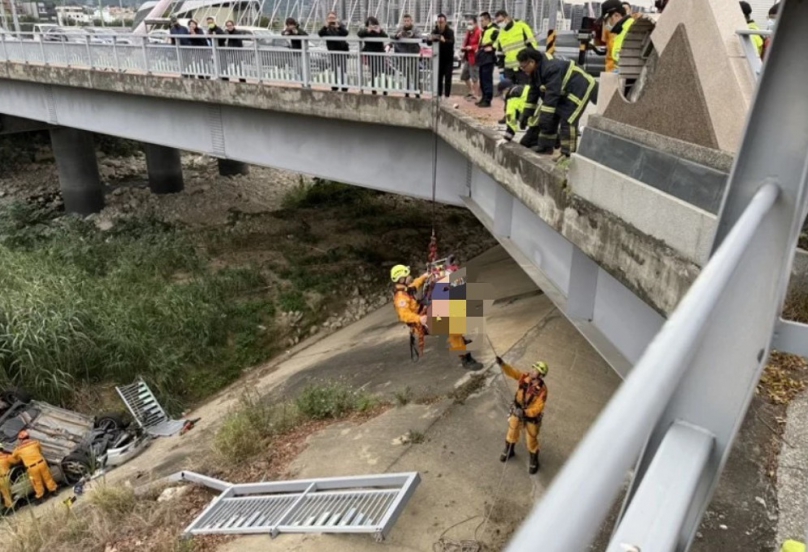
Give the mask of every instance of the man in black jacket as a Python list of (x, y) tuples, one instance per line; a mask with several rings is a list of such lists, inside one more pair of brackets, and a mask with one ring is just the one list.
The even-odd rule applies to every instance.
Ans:
[[(386, 68), (386, 61), (384, 57), (385, 49), (385, 42), (364, 42), (362, 46), (362, 52), (368, 54), (367, 60), (370, 70), (372, 94), (376, 95), (378, 90), (372, 89), (378, 86), (384, 86), (384, 82), (377, 82), (377, 77), (382, 77), (382, 81), (387, 73)], [(380, 39), (389, 37), (381, 27), (377, 18), (372, 16), (366, 20), (365, 28), (358, 31), (356, 35), (360, 38)], [(386, 90), (382, 94), (387, 95)]]
[(433, 30), (427, 43), (431, 44), (435, 42), (439, 42), (439, 63), (438, 86), (437, 96), (442, 96), (449, 97), (451, 93), (455, 37), (453, 30), (449, 27), (445, 14), (440, 14), (437, 18), (437, 25)]
[[(298, 22), (294, 18), (290, 17), (285, 20), (285, 29), (281, 34), (284, 36), (309, 36), (304, 30), (300, 29)], [(290, 42), (291, 49), (300, 50), (302, 49), (302, 41), (292, 39)]]
[[(239, 37), (244, 34), (235, 28), (234, 21), (228, 20), (225, 24), (225, 29), (224, 34), (227, 38), (220, 40), (220, 46), (227, 48), (243, 48), (243, 39)], [(243, 73), (243, 65), (244, 59), (238, 54), (231, 54), (220, 57), (224, 63), (225, 60), (229, 61), (229, 70), (234, 70), (239, 73)], [(246, 79), (240, 77), (239, 82), (246, 83)], [(221, 80), (229, 81), (228, 77)], [(226, 68), (222, 67), (223, 71)]]
[(493, 77), (494, 69), (496, 62), (496, 53), (494, 47), (498, 34), (498, 28), (493, 22), (489, 12), (483, 12), (480, 16), (480, 20), (483, 31), (480, 43), (476, 58), (476, 62), (479, 68), (482, 98), (476, 105), (480, 107), (490, 107), (494, 92)]
[[(326, 46), (327, 50), (334, 53), (329, 54), (329, 63), (334, 73), (336, 83), (343, 85), (342, 91), (346, 91), (349, 89), (345, 86), (347, 78), (347, 59), (350, 49), (347, 41), (333, 40), (326, 40)], [(318, 36), (323, 37), (348, 37), (349, 31), (338, 19), (336, 12), (330, 12), (327, 17), (327, 24), (318, 31)], [(331, 90), (336, 91), (339, 87), (335, 86)]]

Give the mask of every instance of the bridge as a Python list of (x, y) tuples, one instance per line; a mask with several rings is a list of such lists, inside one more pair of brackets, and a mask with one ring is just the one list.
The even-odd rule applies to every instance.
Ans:
[[(299, 51), (197, 49), (145, 44), (50, 44), (26, 40), (0, 43), (0, 121), (8, 128), (43, 125), (50, 129), (66, 206), (77, 212), (91, 212), (103, 206), (103, 193), (88, 133), (100, 133), (145, 142), (152, 189), (160, 194), (182, 188), (178, 150), (198, 151), (227, 161), (276, 167), (361, 186), (465, 207), (471, 210), (626, 382), (593, 431), (571, 463), (550, 493), (547, 504), (565, 504), (554, 517), (577, 511), (588, 535), (605, 514), (623, 476), (639, 454), (641, 459), (627, 504), (648, 505), (629, 508), (620, 527), (647, 525), (646, 513), (677, 530), (668, 547), (641, 547), (645, 550), (678, 550), (691, 541), (763, 365), (776, 322), (782, 350), (797, 350), (802, 327), (777, 322), (790, 268), (804, 272), (801, 254), (794, 260), (795, 232), (805, 213), (801, 168), (808, 142), (765, 160), (759, 137), (745, 132), (743, 114), (752, 109), (747, 128), (776, 135), (774, 120), (804, 137), (805, 131), (771, 104), (789, 101), (800, 116), (808, 111), (805, 99), (792, 97), (801, 87), (784, 75), (807, 63), (786, 57), (806, 45), (796, 22), (808, 22), (808, 5), (788, 0), (767, 63), (771, 79), (763, 72), (757, 103), (753, 105), (758, 68), (750, 65), (737, 30), (746, 26), (735, 1), (719, 0), (706, 7), (691, 0), (672, 3), (660, 18), (636, 23), (622, 53), (623, 74), (602, 75), (598, 112), (590, 116), (579, 150), (567, 168), (513, 144), (503, 144), (496, 129), (434, 97), (435, 61), (417, 55), (388, 58), (353, 51), (343, 54), (317, 52), (306, 45)], [(615, 485), (598, 476), (583, 506), (570, 503), (586, 466), (604, 454), (603, 434), (623, 432), (631, 428), (608, 471)], [(649, 477), (670, 478), (684, 449), (699, 459), (680, 475), (692, 484), (673, 509), (659, 510)], [(698, 386), (734, 378), (730, 365), (744, 374), (721, 395), (719, 416)], [(748, 303), (748, 315), (725, 293), (743, 284), (761, 292)], [(572, 551), (577, 524), (569, 523), (569, 533), (547, 549)], [(743, 327), (715, 322), (743, 318), (761, 315)], [(738, 149), (762, 166), (733, 161)], [(377, 73), (363, 65), (363, 56), (385, 67)], [(642, 405), (629, 421), (628, 398)], [(732, 355), (716, 356), (718, 346), (733, 348)], [(522, 546), (531, 530), (526, 528), (514, 541)], [(764, 235), (772, 239), (770, 252), (761, 251)], [(652, 447), (642, 448), (653, 429)], [(731, 344), (745, 335), (750, 342)]]

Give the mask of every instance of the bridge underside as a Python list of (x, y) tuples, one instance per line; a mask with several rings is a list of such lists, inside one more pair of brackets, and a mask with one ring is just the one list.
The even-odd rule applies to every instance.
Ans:
[(433, 167), (437, 158), (435, 199), (441, 203), (464, 206), (472, 211), (621, 376), (625, 376), (664, 322), (663, 317), (541, 218), (533, 210), (466, 157), (428, 129), (375, 124), (244, 107), (121, 93), (0, 78), (1, 111), (43, 123), (75, 128), (257, 165), (278, 168), (417, 198), (432, 199)]

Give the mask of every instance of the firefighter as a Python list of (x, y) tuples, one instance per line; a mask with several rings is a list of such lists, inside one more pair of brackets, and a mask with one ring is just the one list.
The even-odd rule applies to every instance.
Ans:
[(506, 122), (505, 139), (511, 141), (520, 127), (524, 130), (522, 123), (522, 116), (529, 92), (529, 86), (515, 84), (508, 80), (499, 82), (498, 90), (502, 96), (505, 103)]
[(546, 363), (541, 361), (534, 363), (528, 372), (521, 372), (503, 361), (500, 357), (496, 357), (496, 361), (506, 375), (518, 381), (518, 385), (514, 401), (509, 418), (509, 428), (506, 438), (506, 447), (500, 458), (500, 462), (505, 462), (515, 455), (515, 445), (518, 443), (523, 426), (527, 434), (527, 446), (530, 456), (529, 473), (534, 474), (540, 469), (539, 458), (540, 447), (539, 440), (539, 434), (547, 397), (547, 387), (543, 378), (548, 374), (548, 367)]
[(418, 339), (419, 350), (423, 350), (426, 332), (427, 320), (426, 314), (422, 314), (422, 308), (415, 296), (416, 292), (421, 289), (429, 277), (428, 272), (413, 280), (409, 267), (402, 265), (396, 265), (391, 270), (391, 279), (395, 286), (394, 305), (399, 320), (409, 326)]
[(518, 56), (520, 67), (530, 76), (529, 91), (522, 117), (528, 129), (520, 144), (542, 154), (551, 154), (557, 142), (560, 146), (562, 155), (568, 157), (577, 150), (578, 124), (590, 100), (596, 103), (598, 89), (596, 80), (573, 61), (550, 57), (533, 49), (524, 49)]
[(40, 443), (31, 438), (27, 430), (22, 430), (18, 435), (19, 443), (12, 455), (16, 461), (22, 461), (26, 468), (31, 482), (35, 491), (35, 498), (39, 500), (44, 497), (45, 491), (45, 487), (52, 493), (56, 492), (58, 487), (51, 474), (46, 461), (43, 456)]
[(10, 471), (12, 466), (19, 461), (10, 453), (6, 450), (4, 445), (0, 442), (0, 496), (2, 497), (3, 505), (6, 510), (11, 510), (14, 504), (11, 493)]
[(501, 57), (501, 66), (504, 70), (505, 79), (524, 85), (527, 81), (527, 75), (520, 71), (517, 55), (526, 48), (538, 49), (537, 42), (529, 25), (523, 21), (512, 19), (504, 9), (495, 13), (495, 18), (499, 29), (494, 46)]
[[(745, 1), (740, 1), (739, 3), (747, 24), (749, 30), (761, 30), (757, 23), (752, 18), (752, 9), (750, 4)], [(751, 39), (757, 51), (759, 56), (763, 57), (764, 38), (759, 35), (752, 35)]]
[[(396, 265), (391, 270), (391, 279), (395, 286), (394, 305), (400, 321), (408, 325), (418, 338), (419, 350), (423, 350), (425, 338), (427, 334), (427, 316), (422, 306), (415, 297), (415, 293), (423, 287), (430, 275), (426, 273), (413, 280), (410, 273), (410, 268), (404, 265)], [(450, 351), (465, 353), (460, 355), (461, 363), (464, 368), (471, 370), (478, 370), (483, 366), (473, 358), (470, 353), (466, 351), (466, 345), (470, 342), (461, 335), (449, 335), (448, 340)]]

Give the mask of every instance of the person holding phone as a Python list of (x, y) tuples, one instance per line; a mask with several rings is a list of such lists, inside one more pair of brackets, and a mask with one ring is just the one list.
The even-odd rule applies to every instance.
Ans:
[[(363, 42), (362, 52), (367, 54), (366, 59), (370, 69), (371, 81), (371, 87), (378, 87), (384, 85), (383, 81), (386, 74), (385, 67), (385, 43), (381, 41), (372, 41), (370, 42)], [(362, 39), (369, 38), (374, 39), (387, 38), (388, 36), (381, 27), (376, 17), (371, 16), (366, 19), (365, 28), (357, 31), (357, 36)], [(377, 90), (373, 89), (372, 94), (377, 94)], [(387, 95), (386, 90), (382, 94)], [(382, 78), (377, 81), (378, 76)]]
[[(335, 82), (342, 86), (342, 91), (349, 91), (345, 86), (347, 79), (347, 59), (350, 48), (348, 42), (343, 40), (326, 40), (326, 47), (329, 52), (329, 62), (335, 77)], [(346, 37), (350, 34), (345, 25), (340, 22), (336, 12), (331, 11), (327, 16), (327, 23), (318, 32), (318, 36), (323, 37)], [(336, 91), (339, 86), (333, 86), (331, 90)]]
[(445, 14), (439, 14), (437, 18), (437, 23), (430, 36), (427, 44), (439, 43), (439, 53), (438, 55), (439, 61), (438, 88), (437, 95), (442, 96), (449, 97), (451, 93), (455, 37), (454, 32), (448, 24)]

